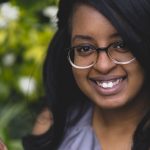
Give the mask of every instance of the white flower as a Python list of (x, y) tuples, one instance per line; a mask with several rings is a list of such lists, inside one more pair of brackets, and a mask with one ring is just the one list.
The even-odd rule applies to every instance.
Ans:
[(11, 5), (9, 2), (5, 2), (7, 3), (2, 3), (0, 6), (0, 27), (2, 28), (7, 26), (10, 21), (13, 21), (18, 19), (19, 17), (19, 8), (16, 7)]
[(5, 55), (2, 59), (3, 64), (6, 66), (12, 66), (15, 62), (16, 58), (14, 54), (13, 53), (9, 53)]
[(13, 6), (8, 2), (1, 4), (0, 13), (2, 17), (9, 21), (11, 20), (15, 20), (18, 19), (19, 15), (19, 9), (17, 7)]
[(25, 94), (29, 95), (33, 93), (34, 92), (35, 92), (36, 87), (36, 83), (35, 79), (32, 78), (27, 76), (28, 77), (23, 77), (19, 79), (19, 86), (20, 90), (24, 93), (23, 94), (27, 95)]
[(50, 6), (48, 7), (43, 10), (43, 14), (47, 17), (51, 19), (52, 23), (54, 23), (54, 25), (57, 21), (57, 16), (56, 16), (58, 9), (56, 6)]
[(8, 23), (7, 22), (4, 18), (0, 17), (0, 28), (2, 28), (6, 27)]

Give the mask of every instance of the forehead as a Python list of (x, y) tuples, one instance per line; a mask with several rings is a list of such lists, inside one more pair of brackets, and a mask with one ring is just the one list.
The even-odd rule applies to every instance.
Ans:
[(71, 21), (72, 27), (71, 33), (73, 37), (74, 35), (78, 34), (85, 35), (89, 35), (93, 37), (100, 38), (104, 38), (115, 34), (116, 36), (117, 31), (107, 18), (101, 13), (97, 10), (91, 6), (83, 4), (80, 4), (75, 7), (72, 17), (72, 23)]

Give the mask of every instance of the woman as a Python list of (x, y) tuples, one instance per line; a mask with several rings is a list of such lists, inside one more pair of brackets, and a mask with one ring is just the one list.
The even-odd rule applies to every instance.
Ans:
[[(149, 64), (150, 48), (150, 1), (146, 0), (83, 0), (60, 0), (58, 16), (58, 29), (50, 45), (44, 66), (44, 82), (48, 101), (48, 105), (52, 113), (53, 119), (50, 117), (47, 109), (42, 112), (45, 116), (49, 116), (45, 125), (44, 122), (42, 128), (39, 133), (40, 126), (37, 121), (33, 131), (34, 136), (31, 136), (24, 139), (24, 147), (28, 150), (32, 149), (77, 150), (148, 150), (150, 147), (149, 140), (150, 136), (149, 115), (149, 96), (150, 82), (149, 78), (150, 70)], [(47, 131), (48, 127), (51, 129)]]

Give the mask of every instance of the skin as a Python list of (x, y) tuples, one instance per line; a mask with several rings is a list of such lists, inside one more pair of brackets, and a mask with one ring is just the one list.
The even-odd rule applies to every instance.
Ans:
[(0, 138), (0, 150), (8, 150), (6, 146), (2, 141)]
[[(109, 58), (105, 52), (100, 52), (97, 62), (92, 68), (83, 70), (77, 69), (73, 69), (74, 76), (78, 85), (85, 95), (86, 95), (99, 106), (105, 109), (109, 108), (111, 109), (123, 106), (124, 105), (133, 99), (140, 89), (144, 81), (144, 74), (140, 65), (137, 61), (128, 65), (118, 65), (112, 62)], [(89, 45), (87, 44), (93, 45), (97, 47), (106, 47), (110, 44), (121, 39), (117, 31), (105, 17), (94, 9), (90, 7), (86, 6), (80, 6), (76, 11), (73, 17), (72, 30), (72, 46), (76, 46), (84, 44), (85, 45)], [(97, 85), (91, 81), (91, 79), (97, 81), (103, 80), (104, 81), (116, 78), (120, 78), (125, 76), (125, 79), (120, 83), (123, 84), (121, 88), (117, 93), (113, 94), (106, 94), (99, 91)]]
[[(126, 65), (119, 65), (112, 62), (105, 52), (100, 52), (96, 64), (92, 68), (86, 69), (81, 70), (81, 69), (72, 68), (74, 77), (79, 87), (84, 94), (91, 99), (95, 105), (93, 113), (93, 120), (92, 124), (97, 137), (102, 145), (102, 150), (110, 150), (131, 149), (132, 136), (138, 123), (141, 119), (149, 106), (146, 96), (146, 92), (141, 92), (142, 87), (144, 83), (144, 72), (140, 64), (136, 60), (130, 64)], [(93, 8), (87, 5), (81, 5), (77, 6), (74, 12), (72, 20), (72, 29), (71, 33), (72, 37), (72, 46), (85, 45), (92, 45), (98, 47), (106, 47), (110, 44), (121, 39), (117, 31), (109, 21), (99, 12)], [(113, 89), (105, 89), (97, 85), (94, 81), (102, 81), (104, 82), (118, 79), (123, 78), (116, 87), (113, 87)], [(118, 139), (123, 139), (119, 142)]]
[(48, 108), (44, 108), (38, 116), (36, 120), (35, 124), (32, 131), (32, 134), (37, 136), (43, 134), (47, 132), (50, 127), (51, 127), (53, 123), (53, 119), (52, 114), (49, 110)]

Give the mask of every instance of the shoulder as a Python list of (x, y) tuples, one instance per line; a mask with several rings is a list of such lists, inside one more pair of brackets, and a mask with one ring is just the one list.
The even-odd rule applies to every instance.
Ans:
[[(80, 149), (78, 148), (85, 150), (83, 149), (90, 150), (99, 150), (99, 145), (94, 133), (94, 132), (91, 125), (92, 115), (93, 109), (92, 105), (87, 105), (84, 113), (81, 114), (78, 120), (78, 121), (71, 125), (67, 127), (66, 132), (66, 133), (62, 142), (59, 148), (59, 150), (73, 150)], [(73, 118), (75, 114), (78, 113), (78, 109), (74, 110), (72, 110), (71, 114), (70, 112), (70, 116), (73, 116)]]
[(7, 150), (7, 148), (5, 144), (3, 143), (1, 139), (0, 140), (0, 150)]

